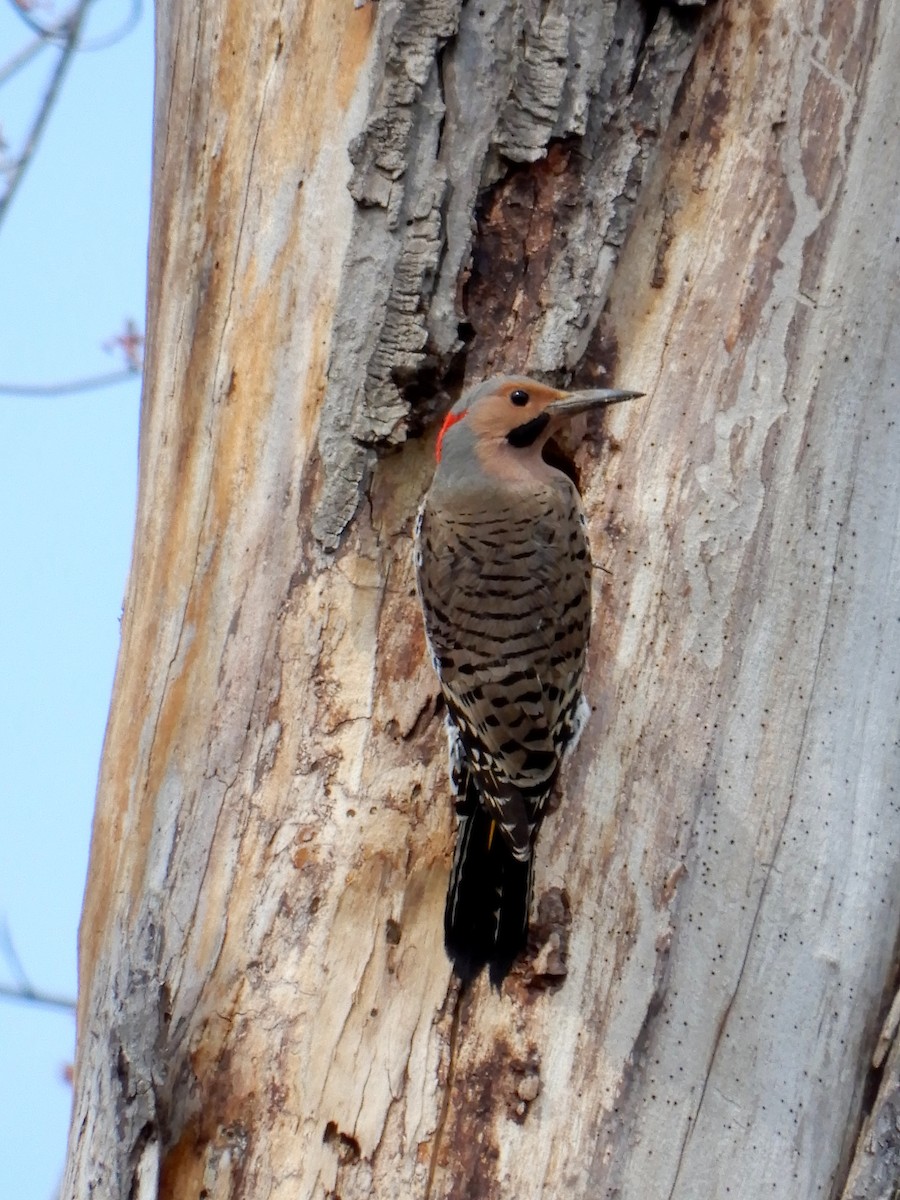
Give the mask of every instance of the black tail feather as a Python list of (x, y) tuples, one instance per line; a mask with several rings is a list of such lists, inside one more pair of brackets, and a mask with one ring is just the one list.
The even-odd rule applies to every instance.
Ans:
[(498, 989), (514, 960), (526, 946), (532, 883), (532, 861), (521, 862), (513, 857), (505, 838), (474, 795), (469, 794), (463, 806), (445, 908), (445, 947), (457, 974), (464, 982), (472, 980), (487, 964), (492, 984)]

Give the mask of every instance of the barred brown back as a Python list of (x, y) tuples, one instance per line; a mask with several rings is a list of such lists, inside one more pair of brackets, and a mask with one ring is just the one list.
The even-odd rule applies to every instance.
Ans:
[(418, 546), (418, 575), (427, 634), (446, 700), (479, 790), (518, 859), (530, 856), (533, 832), (575, 724), (590, 625), (590, 565), (580, 501), (572, 484), (562, 475), (535, 495), (504, 501), (487, 514), (461, 506), (423, 509)]

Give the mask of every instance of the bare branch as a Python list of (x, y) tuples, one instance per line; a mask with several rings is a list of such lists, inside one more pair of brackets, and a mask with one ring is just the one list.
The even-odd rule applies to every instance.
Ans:
[(95, 390), (140, 377), (142, 371), (133, 367), (128, 367), (122, 370), (80, 379), (48, 384), (0, 384), (0, 395), (10, 396), (53, 397)]
[(125, 38), (136, 26), (142, 14), (142, 0), (131, 0), (130, 11), (128, 15), (120, 26), (109, 34), (103, 35), (91, 41), (83, 43), (77, 47), (80, 53), (92, 52), (106, 49), (116, 44)]
[(31, 984), (11, 937), (7, 923), (4, 918), (0, 923), (0, 953), (5, 959), (10, 970), (19, 982), (14, 986), (0, 984), (0, 998), (13, 1000), (59, 1008), (74, 1012), (77, 1004), (73, 999), (37, 989)]
[(30, 988), (30, 983), (20, 958), (12, 940), (7, 921), (4, 917), (0, 922), (0, 953), (5, 958), (12, 973), (18, 979), (20, 988), (25, 989)]
[(10, 0), (11, 6), (22, 21), (44, 42), (51, 41), (64, 38), (71, 18), (68, 16), (62, 19), (56, 26), (48, 27), (43, 26), (31, 16), (28, 5), (18, 0)]
[(47, 44), (47, 39), (39, 34), (27, 45), (6, 62), (0, 69), (0, 87), (4, 84), (31, 61)]
[[(44, 30), (26, 18), (26, 22), (35, 31), (36, 37), (0, 67), (0, 87), (4, 84), (21, 69), (29, 64), (38, 53), (49, 45), (67, 40), (71, 19), (68, 15), (54, 27)], [(119, 27), (109, 34), (103, 35), (93, 40), (80, 43), (76, 48), (81, 53), (98, 51), (108, 48), (122, 40), (136, 27), (142, 14), (142, 0), (131, 0), (128, 15)], [(21, 12), (17, 4), (17, 11)]]
[(31, 988), (18, 988), (0, 984), (0, 999), (4, 999), (47, 1006), (72, 1012), (76, 1011), (76, 1001), (70, 997), (52, 994)]
[[(11, 171), (11, 176), (6, 191), (0, 199), (0, 226), (38, 145), (67, 71), (74, 55), (88, 8), (92, 0), (80, 0), (60, 28), (65, 28), (65, 40), (51, 80), (23, 149)], [(51, 36), (48, 30), (46, 37)], [(36, 27), (38, 33), (41, 27)]]

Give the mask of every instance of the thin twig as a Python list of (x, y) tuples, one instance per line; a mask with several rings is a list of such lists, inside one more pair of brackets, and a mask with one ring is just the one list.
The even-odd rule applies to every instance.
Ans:
[(140, 377), (141, 371), (130, 367), (116, 372), (81, 379), (49, 384), (0, 384), (0, 395), (11, 396), (53, 397), (99, 389), (132, 379)]
[(78, 1006), (70, 996), (54, 996), (48, 991), (39, 991), (35, 988), (10, 988), (5, 984), (0, 983), (0, 1000), (17, 1000), (25, 1004), (45, 1004), (49, 1008), (64, 1008), (67, 1013), (73, 1013)]
[(22, 21), (44, 41), (58, 37), (64, 26), (68, 24), (68, 18), (64, 18), (62, 22), (55, 27), (47, 28), (43, 26), (32, 17), (25, 6), (15, 0), (10, 0), (11, 6)]
[(0, 198), (0, 227), (37, 147), (69, 66), (73, 58), (87, 10), (92, 0), (80, 0), (66, 21), (67, 26), (66, 41), (62, 47), (56, 67), (24, 147), (11, 172), (11, 177), (5, 193)]
[(41, 991), (32, 986), (11, 937), (7, 922), (4, 918), (0, 923), (0, 953), (5, 959), (12, 973), (18, 979), (18, 984), (14, 986), (0, 984), (0, 998), (10, 999), (64, 1009), (70, 1011), (75, 1011), (76, 1003), (73, 999)]
[(0, 922), (0, 953), (5, 958), (12, 973), (18, 980), (20, 989), (30, 989), (30, 983), (26, 972), (13, 942), (7, 921), (4, 917)]
[(132, 0), (129, 14), (120, 26), (112, 32), (98, 37), (90, 41), (83, 42), (78, 48), (79, 52), (92, 52), (106, 49), (116, 44), (125, 38), (137, 25), (142, 14), (142, 0)]
[(44, 49), (47, 44), (47, 39), (39, 35), (19, 51), (0, 68), (0, 87), (15, 75), (17, 71), (26, 66), (37, 53)]
[[(33, 59), (43, 48), (66, 40), (71, 19), (67, 16), (57, 25), (47, 30), (40, 31), (36, 26), (31, 26), (36, 32), (35, 38), (0, 67), (0, 87), (4, 84)], [(100, 36), (91, 41), (81, 42), (76, 48), (79, 53), (93, 52), (109, 48), (125, 38), (137, 26), (142, 14), (142, 0), (131, 0), (129, 14), (118, 28), (108, 34)]]
[(76, 1001), (72, 998), (43, 992), (32, 988), (16, 988), (0, 984), (0, 999), (5, 999), (47, 1006), (72, 1012), (76, 1010)]

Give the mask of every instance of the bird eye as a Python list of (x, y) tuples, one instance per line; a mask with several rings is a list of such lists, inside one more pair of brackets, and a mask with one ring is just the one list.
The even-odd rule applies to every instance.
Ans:
[(516, 389), (510, 393), (510, 399), (513, 404), (520, 407), (526, 405), (530, 398), (528, 393), (522, 389)]

